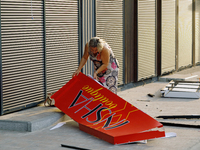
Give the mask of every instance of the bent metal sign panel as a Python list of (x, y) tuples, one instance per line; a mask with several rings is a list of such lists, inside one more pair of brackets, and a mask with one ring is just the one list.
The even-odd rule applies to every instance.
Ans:
[(121, 144), (126, 143), (155, 138), (164, 137), (165, 133), (163, 129), (163, 125), (145, 113), (110, 91), (99, 84), (94, 80), (87, 76), (79, 72), (79, 75), (74, 77), (65, 85), (53, 95), (50, 97), (55, 100), (55, 106), (58, 108), (77, 122), (79, 123), (79, 129), (97, 137), (106, 141), (113, 144)]

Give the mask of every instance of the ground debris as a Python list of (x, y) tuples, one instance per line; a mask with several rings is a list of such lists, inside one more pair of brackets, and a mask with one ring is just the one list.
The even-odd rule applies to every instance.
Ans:
[(146, 95), (150, 96), (148, 97), (154, 97), (155, 95), (150, 93)]
[(149, 102), (151, 101), (149, 100), (136, 100), (138, 101)]

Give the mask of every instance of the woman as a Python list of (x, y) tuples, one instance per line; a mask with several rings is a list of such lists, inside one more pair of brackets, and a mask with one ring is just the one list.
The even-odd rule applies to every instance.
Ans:
[(116, 94), (117, 94), (117, 82), (118, 78), (119, 66), (117, 61), (109, 45), (103, 40), (97, 37), (93, 37), (87, 44), (86, 42), (84, 54), (79, 65), (78, 69), (73, 73), (72, 77), (79, 74), (79, 73), (87, 61), (87, 60), (90, 55), (90, 60), (93, 61), (94, 65), (94, 73), (93, 77), (97, 80), (105, 87)]

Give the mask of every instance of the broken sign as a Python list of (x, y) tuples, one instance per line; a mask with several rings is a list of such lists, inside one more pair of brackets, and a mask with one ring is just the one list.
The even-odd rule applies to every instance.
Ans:
[(53, 95), (50, 97), (55, 100), (55, 106), (57, 107), (74, 120), (79, 123), (79, 129), (106, 141), (113, 144), (120, 144), (138, 141), (157, 138), (165, 137), (165, 133), (162, 124), (142, 111), (137, 108), (118, 96), (102, 86), (92, 79), (81, 73), (79, 75), (74, 77), (65, 85)]

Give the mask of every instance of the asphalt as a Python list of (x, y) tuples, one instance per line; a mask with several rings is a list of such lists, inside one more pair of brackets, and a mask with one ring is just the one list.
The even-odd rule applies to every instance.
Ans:
[[(200, 115), (199, 103), (199, 99), (168, 98), (161, 97), (160, 90), (171, 80), (199, 81), (200, 75), (200, 66), (195, 66), (197, 67), (187, 68), (187, 69), (160, 77), (158, 81), (154, 79), (139, 83), (125, 86), (120, 88), (118, 95), (138, 108), (164, 124), (165, 133), (169, 133), (171, 132), (176, 133), (176, 137), (147, 140), (147, 143), (137, 143), (118, 145), (113, 145), (79, 130), (78, 124), (55, 107), (44, 107), (42, 103), (37, 107), (32, 108), (25, 110), (2, 116), (0, 116), (0, 150), (46, 150), (69, 149), (74, 149), (76, 147), (94, 150), (107, 150), (111, 149), (116, 150), (189, 150), (200, 150), (200, 123), (199, 119), (164, 119), (156, 118), (157, 116), (184, 115)], [(52, 130), (52, 128), (60, 122), (64, 122), (62, 126)], [(170, 126), (163, 123), (170, 122), (176, 123), (176, 125)], [(71, 148), (61, 147), (61, 144), (72, 146)], [(188, 126), (183, 127), (177, 126), (177, 124), (184, 124)], [(155, 95), (152, 97), (148, 96), (148, 94)]]

